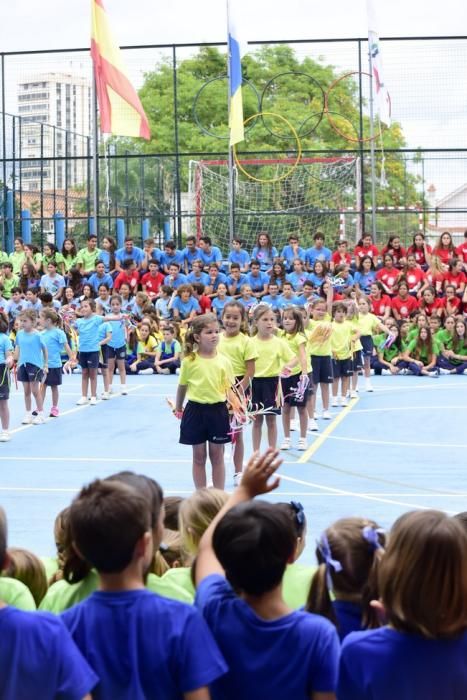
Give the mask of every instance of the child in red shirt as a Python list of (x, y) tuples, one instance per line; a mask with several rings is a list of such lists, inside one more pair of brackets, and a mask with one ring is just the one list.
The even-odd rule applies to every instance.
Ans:
[(134, 294), (139, 284), (139, 273), (136, 267), (136, 262), (131, 259), (127, 259), (122, 262), (122, 271), (119, 273), (114, 282), (114, 289), (119, 292), (120, 286), (124, 283), (129, 284), (131, 290)]
[(200, 306), (202, 314), (207, 313), (211, 311), (211, 300), (208, 296), (204, 294), (205, 285), (201, 283), (195, 283), (191, 285), (193, 289), (193, 296), (198, 302)]
[(164, 275), (159, 272), (159, 264), (155, 261), (151, 260), (148, 265), (148, 269), (149, 271), (142, 276), (141, 281), (143, 291), (152, 299), (158, 295), (160, 287), (164, 282)]
[(376, 266), (379, 253), (378, 249), (373, 243), (372, 236), (369, 234), (364, 234), (362, 238), (358, 241), (357, 245), (354, 249), (355, 263), (357, 269), (359, 269), (361, 261), (363, 257), (368, 256), (373, 259)]

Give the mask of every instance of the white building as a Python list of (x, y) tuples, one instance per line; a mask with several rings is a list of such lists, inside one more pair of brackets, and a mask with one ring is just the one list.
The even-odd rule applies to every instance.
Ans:
[[(31, 75), (18, 84), (18, 113), (21, 118), (21, 157), (32, 160), (20, 163), (21, 183), (21, 190), (40, 190), (66, 189), (86, 182), (87, 162), (78, 158), (88, 155), (88, 143), (91, 133), (92, 102), (90, 79), (69, 73), (50, 72), (42, 74)], [(69, 159), (53, 161), (47, 157), (69, 157)]]
[(428, 189), (428, 194), (430, 206), (433, 210), (430, 214), (427, 230), (427, 233), (432, 234), (434, 240), (445, 231), (451, 233), (456, 244), (459, 244), (464, 238), (464, 233), (467, 229), (467, 183), (466, 183), (439, 199), (436, 198), (436, 188), (432, 184)]

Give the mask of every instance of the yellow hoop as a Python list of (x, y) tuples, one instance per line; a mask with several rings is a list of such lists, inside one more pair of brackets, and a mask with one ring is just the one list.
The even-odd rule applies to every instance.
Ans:
[(262, 183), (271, 183), (281, 181), (290, 175), (297, 167), (302, 155), (302, 148), (300, 139), (297, 132), (291, 123), (286, 118), (279, 114), (271, 112), (259, 112), (245, 119), (244, 126), (245, 126), (252, 120), (262, 116), (272, 116), (282, 120), (291, 131), (295, 139), (297, 146), (297, 155), (295, 161), (282, 176), (271, 178), (258, 178), (250, 174), (241, 164), (238, 158), (237, 151), (237, 145), (233, 145), (233, 153), (235, 162), (240, 171), (251, 180)]

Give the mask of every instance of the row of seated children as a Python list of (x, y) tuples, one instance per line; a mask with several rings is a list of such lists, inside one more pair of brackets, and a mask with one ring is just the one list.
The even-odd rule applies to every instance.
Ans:
[(301, 503), (273, 503), (257, 498), (277, 488), (278, 453), (271, 450), (250, 459), (241, 483), (232, 495), (206, 488), (185, 499), (164, 498), (160, 486), (148, 477), (125, 471), (87, 485), (55, 520), (56, 559), (43, 562), (30, 552), (7, 547), (6, 517), (0, 512), (0, 590), (1, 648), (0, 696), (9, 700), (34, 697), (40, 700), (89, 698), (219, 700), (293, 697), (304, 700), (437, 700), (444, 698), (463, 700), (467, 693), (467, 514), (452, 517), (433, 509), (402, 514), (387, 534), (375, 520), (357, 517), (341, 518), (326, 528), (317, 541), (315, 567), (306, 567), (297, 562), (306, 546), (307, 521)]

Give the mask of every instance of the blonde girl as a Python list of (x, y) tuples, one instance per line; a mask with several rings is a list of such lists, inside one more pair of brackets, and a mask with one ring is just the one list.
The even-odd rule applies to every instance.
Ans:
[[(181, 419), (179, 443), (192, 446), (193, 458), (193, 478), (196, 489), (203, 488), (207, 485), (206, 464), (208, 453), (212, 466), (212, 482), (215, 487), (223, 489), (225, 481), (224, 445), (231, 441), (229, 414), (227, 406), (227, 393), (234, 381), (233, 369), (229, 360), (218, 351), (219, 337), (219, 325), (215, 315), (210, 313), (196, 317), (185, 335), (184, 351), (175, 403), (175, 416)], [(184, 401), (187, 396), (188, 402), (184, 408)]]
[[(387, 325), (383, 324), (375, 315), (370, 312), (371, 306), (371, 302), (367, 296), (361, 296), (358, 301), (358, 314), (357, 327), (360, 333), (360, 342), (362, 346), (363, 363), (363, 367), (365, 379), (365, 390), (369, 392), (374, 391), (370, 379), (370, 363), (374, 352), (373, 335), (380, 333), (384, 333), (388, 336), (392, 333)], [(351, 394), (351, 398), (356, 398), (355, 386)]]
[(286, 342), (294, 356), (298, 357), (299, 363), (291, 372), (290, 376), (281, 379), (284, 402), (282, 409), (282, 417), (284, 437), (280, 450), (289, 450), (291, 446), (290, 430), (291, 426), (291, 407), (297, 407), (299, 417), (300, 433), (298, 444), (298, 450), (303, 451), (307, 449), (306, 435), (308, 424), (307, 402), (309, 397), (309, 386), (311, 389), (311, 360), (307, 350), (307, 339), (304, 332), (304, 320), (300, 309), (296, 307), (289, 307), (284, 310), (282, 319), (283, 331), (282, 337)]
[(331, 318), (333, 291), (332, 286), (329, 285), (326, 299), (316, 299), (311, 306), (311, 318), (306, 327), (306, 333), (308, 340), (308, 352), (311, 356), (313, 384), (314, 388), (309, 404), (309, 431), (318, 431), (318, 425), (315, 418), (316, 398), (318, 386), (320, 387), (323, 411), (322, 418), (330, 421), (329, 403), (330, 397), (329, 386), (333, 383), (332, 356), (331, 344), (332, 330)]
[[(26, 413), (22, 421), (23, 424), (41, 424), (45, 422), (43, 411), (43, 399), (41, 389), (41, 383), (45, 380), (48, 370), (48, 355), (47, 348), (40, 334), (36, 328), (37, 317), (34, 310), (26, 310), (19, 315), (21, 327), (16, 336), (14, 358), (19, 366), (18, 379), (23, 385)], [(37, 415), (32, 415), (32, 395), (36, 399)]]

